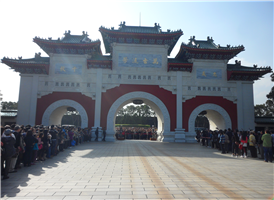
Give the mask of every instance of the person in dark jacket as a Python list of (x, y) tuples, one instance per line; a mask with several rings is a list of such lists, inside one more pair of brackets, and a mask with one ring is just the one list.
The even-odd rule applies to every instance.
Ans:
[(103, 130), (103, 137), (102, 141), (105, 141), (106, 133), (106, 131), (104, 127)]
[(57, 144), (57, 135), (58, 133), (54, 125), (51, 125), (51, 128), (49, 132), (50, 133), (52, 137), (51, 139), (52, 143), (51, 148), (51, 155), (55, 156), (57, 154), (56, 150)]
[(232, 153), (232, 157), (236, 156), (234, 157), (238, 158), (239, 145), (240, 143), (239, 137), (237, 132), (236, 131), (233, 133), (232, 140), (233, 145), (231, 146), (233, 146)]
[(3, 167), (5, 161), (5, 168), (2, 168), (2, 171), (1, 176), (3, 173), (3, 180), (10, 178), (8, 176), (8, 175), (12, 157), (16, 152), (14, 145), (16, 142), (15, 136), (13, 134), (11, 129), (6, 129), (4, 132), (2, 137), (1, 140), (3, 143), (4, 152), (2, 153), (1, 162), (1, 166)]
[(98, 128), (99, 129), (97, 126), (95, 133), (96, 136), (95, 141), (98, 141), (98, 136), (99, 132)]
[(32, 152), (32, 151), (34, 144), (38, 142), (38, 140), (33, 136), (33, 132), (32, 129), (29, 129), (27, 132), (26, 137), (24, 139), (26, 145), (25, 147), (24, 162), (24, 166), (31, 166)]
[(261, 139), (264, 133), (262, 132), (264, 131), (260, 131), (260, 133), (258, 139), (258, 144), (259, 152), (261, 156), (261, 157), (259, 158), (264, 159), (264, 154), (263, 143), (262, 139)]

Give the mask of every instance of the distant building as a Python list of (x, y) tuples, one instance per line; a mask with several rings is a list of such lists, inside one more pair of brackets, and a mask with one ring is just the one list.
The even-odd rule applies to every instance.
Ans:
[(1, 110), (1, 126), (9, 125), (14, 124), (16, 123), (17, 119), (17, 110)]
[(240, 60), (233, 64), (228, 64), (228, 61), (244, 50), (244, 46), (221, 46), (214, 43), (213, 39), (209, 37), (205, 40), (197, 40), (194, 36), (190, 38), (188, 43), (182, 43), (180, 49), (175, 58), (168, 58), (178, 40), (183, 34), (182, 30), (164, 32), (157, 23), (153, 27), (127, 26), (123, 21), (118, 29), (101, 27), (99, 29), (103, 39), (106, 55), (102, 55), (101, 48), (101, 40), (92, 41), (84, 31), (82, 35), (72, 35), (70, 31), (66, 32), (63, 38), (55, 40), (51, 38), (45, 39), (36, 37), (32, 40), (47, 53), (49, 57), (41, 57), (40, 53), (35, 54), (35, 58), (27, 59), (13, 59), (5, 58), (1, 61), (16, 71), (20, 72), (21, 78), (17, 123), (22, 124), (42, 124), (46, 125), (59, 124), (68, 107), (73, 107), (81, 114), (81, 127), (92, 127), (93, 131), (98, 128), (106, 127), (107, 139), (114, 140), (116, 114), (123, 106), (136, 100), (140, 100), (149, 105), (157, 113), (158, 129), (158, 140), (172, 142), (193, 142), (195, 133), (195, 119), (200, 112), (206, 111), (211, 130), (233, 128), (244, 129), (255, 128), (254, 117), (253, 82), (271, 71), (270, 67), (242, 66)]

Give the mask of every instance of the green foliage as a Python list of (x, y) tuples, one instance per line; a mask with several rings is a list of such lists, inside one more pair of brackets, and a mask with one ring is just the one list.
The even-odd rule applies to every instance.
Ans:
[[(265, 96), (269, 99), (265, 102), (267, 103), (256, 105), (254, 108), (255, 113), (255, 117), (274, 117), (274, 88), (273, 86), (269, 94), (268, 94)], [(274, 82), (274, 73), (272, 73), (271, 76), (271, 81)]]
[(116, 120), (116, 124), (147, 124), (154, 125), (155, 127), (157, 126), (157, 122), (156, 113), (147, 105), (142, 105), (138, 106), (130, 105), (119, 110), (117, 114)]
[(74, 125), (77, 127), (81, 126), (81, 117), (78, 111), (71, 107), (69, 107), (68, 106), (67, 111), (63, 117), (61, 122), (62, 126), (63, 124)]
[(17, 110), (18, 108), (18, 103), (17, 102), (13, 102), (9, 101), (10, 102), (4, 101), (2, 102), (1, 103), (2, 109), (5, 110)]
[(119, 110), (117, 116), (129, 116), (146, 117), (155, 117), (156, 115), (156, 113), (150, 108), (151, 107), (147, 105), (143, 105), (137, 106), (132, 105), (128, 106)]
[(203, 115), (205, 111), (203, 111), (201, 115), (201, 113), (196, 117), (195, 122), (195, 127), (200, 127), (209, 128), (209, 122), (206, 116)]
[[(272, 100), (273, 103), (274, 101), (274, 85), (271, 89), (270, 93), (266, 95), (268, 99)], [(274, 73), (272, 73), (271, 76), (271, 81), (274, 82)]]
[(80, 116), (78, 112), (78, 114), (74, 114), (70, 113), (69, 115), (67, 114), (64, 115), (61, 121), (62, 126), (63, 125), (65, 124), (68, 125), (75, 125), (77, 127), (81, 126), (81, 116)]
[(267, 100), (265, 104), (260, 104), (255, 106), (254, 109), (255, 113), (255, 117), (274, 117), (274, 104), (272, 100)]

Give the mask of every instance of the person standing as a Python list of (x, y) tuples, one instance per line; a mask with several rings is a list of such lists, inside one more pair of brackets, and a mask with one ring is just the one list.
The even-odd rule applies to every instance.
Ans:
[(266, 130), (264, 135), (262, 137), (263, 144), (264, 154), (264, 161), (266, 162), (270, 161), (268, 162), (272, 162), (273, 157), (271, 156), (273, 156), (272, 153), (272, 138), (270, 134), (270, 131), (268, 130)]
[(227, 153), (225, 151), (225, 134), (221, 129), (220, 132), (220, 147), (221, 145), (222, 154), (223, 154)]
[(240, 140), (243, 147), (242, 148), (242, 153), (241, 157), (243, 158), (247, 158), (247, 144), (248, 140), (247, 133), (246, 131), (243, 131), (241, 135), (241, 139)]
[(3, 180), (6, 179), (10, 178), (9, 177), (8, 175), (11, 163), (12, 156), (16, 153), (16, 151), (14, 145), (16, 141), (11, 129), (6, 129), (3, 134), (2, 137), (1, 142), (3, 142), (3, 144), (4, 152), (2, 153), (1, 160), (1, 166), (3, 167), (4, 165), (4, 160), (5, 162), (5, 167), (6, 168), (2, 168)]
[(52, 137), (51, 138), (51, 143), (52, 141), (51, 148), (51, 155), (55, 156), (56, 155), (56, 151), (55, 151), (57, 144), (57, 136), (58, 132), (55, 130), (55, 126), (53, 125), (51, 125), (51, 128), (49, 132)]
[(232, 140), (233, 146), (232, 153), (232, 157), (236, 156), (234, 157), (238, 158), (239, 145), (240, 143), (238, 134), (236, 131), (233, 133)]
[(250, 132), (249, 141), (249, 148), (251, 153), (251, 157), (256, 158), (257, 158), (257, 150), (255, 146), (256, 144), (256, 140), (254, 134), (254, 132), (252, 131)]
[(95, 141), (98, 141), (98, 136), (99, 132), (98, 128), (99, 129), (97, 126), (95, 133), (96, 136)]
[(33, 135), (33, 130), (31, 129), (30, 128), (27, 132), (26, 137), (24, 139), (26, 145), (25, 147), (24, 162), (24, 166), (31, 166), (32, 152), (34, 145), (34, 144), (38, 142), (38, 141)]
[(69, 145), (71, 149), (73, 139), (74, 133), (72, 130), (72, 128), (69, 128), (68, 135), (70, 140), (70, 144)]
[(104, 127), (103, 130), (103, 137), (102, 141), (105, 141), (106, 133), (106, 131)]
[(261, 155), (261, 159), (264, 159), (264, 154), (263, 143), (262, 139), (263, 133), (263, 131), (260, 131), (258, 142), (258, 146), (260, 155)]

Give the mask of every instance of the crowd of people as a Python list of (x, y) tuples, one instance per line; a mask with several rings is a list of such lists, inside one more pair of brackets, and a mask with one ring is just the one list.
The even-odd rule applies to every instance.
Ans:
[[(274, 142), (274, 131), (268, 130), (258, 132), (252, 131), (243, 131), (227, 129), (228, 130), (220, 130), (212, 131), (207, 129), (205, 130), (196, 132), (196, 140), (202, 145), (211, 148), (215, 148), (219, 150), (222, 154), (231, 153), (231, 156), (237, 158), (239, 156), (242, 158), (247, 158), (249, 150), (252, 158), (258, 158), (264, 159), (264, 162), (273, 162)], [(260, 154), (260, 156), (257, 155)]]
[(116, 133), (115, 135), (116, 139), (132, 139), (145, 140), (156, 139), (157, 137), (156, 129), (154, 128), (135, 127), (117, 127), (116, 129)]
[[(29, 125), (25, 126), (23, 125), (21, 126), (13, 124), (12, 126), (6, 125), (5, 127), (1, 127), (1, 177), (2, 175), (4, 180), (9, 178), (8, 174), (16, 172), (22, 167), (29, 167), (33, 165), (38, 161), (44, 161), (58, 155), (58, 153), (64, 151), (64, 149), (71, 148), (76, 145), (86, 142), (91, 141), (91, 129), (85, 128), (85, 129), (67, 126), (56, 126), (52, 125), (48, 127), (41, 125), (33, 127)], [(96, 137), (98, 141), (98, 130)]]

